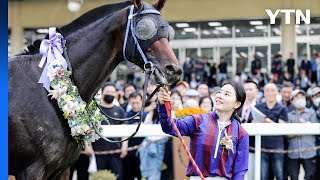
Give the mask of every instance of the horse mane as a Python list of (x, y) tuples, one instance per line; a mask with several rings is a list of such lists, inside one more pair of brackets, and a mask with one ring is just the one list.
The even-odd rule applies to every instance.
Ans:
[(104, 5), (91, 10), (82, 15), (81, 16), (70, 23), (66, 25), (61, 27), (60, 29), (62, 32), (64, 36), (74, 32), (75, 29), (80, 29), (102, 18), (110, 15), (117, 11), (126, 7), (133, 4), (132, 3), (131, 1), (125, 1), (127, 2), (123, 2), (112, 4)]
[[(87, 26), (92, 23), (102, 18), (110, 15), (117, 11), (118, 11), (128, 6), (134, 4), (130, 1), (125, 1), (127, 2), (122, 2), (113, 4), (109, 4), (98, 7), (91, 10), (85, 13), (70, 23), (59, 28), (57, 28), (57, 31), (61, 33), (64, 37), (74, 32), (75, 30), (80, 29)], [(38, 39), (34, 41), (32, 45), (28, 45), (27, 48), (21, 53), (17, 55), (28, 55), (35, 54), (39, 53), (40, 43), (41, 45), (41, 40)], [(48, 39), (48, 33), (45, 38), (46, 39)]]

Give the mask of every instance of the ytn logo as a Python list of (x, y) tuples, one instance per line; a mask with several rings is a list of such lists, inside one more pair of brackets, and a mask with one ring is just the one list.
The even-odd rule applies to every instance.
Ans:
[(306, 24), (310, 24), (310, 9), (308, 9), (306, 10), (306, 14), (304, 15), (301, 10), (297, 9), (298, 10), (292, 9), (279, 9), (274, 12), (276, 13), (273, 13), (270, 9), (266, 9), (266, 11), (268, 15), (270, 18), (270, 24), (275, 24), (275, 20), (277, 16), (279, 13), (280, 12), (285, 14), (285, 24), (290, 24), (290, 15), (291, 13), (295, 13), (296, 17), (295, 19), (296, 24), (300, 24), (301, 23), (300, 20), (302, 19), (305, 23)]

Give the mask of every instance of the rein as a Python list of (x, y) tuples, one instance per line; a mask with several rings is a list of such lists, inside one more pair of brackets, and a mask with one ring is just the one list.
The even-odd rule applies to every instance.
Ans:
[[(142, 110), (141, 110), (134, 115), (128, 118), (118, 118), (112, 117), (108, 115), (102, 110), (100, 105), (97, 102), (96, 104), (98, 108), (99, 108), (103, 115), (110, 119), (117, 121), (127, 121), (133, 119), (139, 115)], [(155, 94), (156, 93), (158, 92), (161, 86), (157, 86), (157, 88), (153, 91), (151, 95), (149, 95), (146, 101), (147, 102), (151, 101), (150, 100)], [(143, 95), (144, 94), (147, 92), (143, 91)]]
[(144, 69), (146, 73), (145, 77), (145, 81), (143, 87), (143, 99), (141, 110), (133, 116), (128, 118), (115, 118), (110, 116), (103, 112), (100, 106), (96, 103), (97, 107), (99, 108), (103, 115), (110, 119), (117, 121), (127, 121), (133, 119), (139, 115), (140, 113), (140, 117), (138, 125), (134, 133), (132, 134), (127, 138), (123, 140), (117, 141), (112, 140), (105, 137), (97, 130), (97, 128), (93, 122), (92, 126), (98, 135), (103, 139), (108, 142), (114, 143), (118, 143), (126, 141), (132, 138), (138, 131), (141, 125), (144, 114), (144, 110), (146, 102), (148, 102), (159, 90), (161, 86), (157, 86), (157, 87), (147, 99), (147, 88), (149, 80), (155, 69), (155, 68), (152, 62), (148, 61), (137, 39), (133, 24), (133, 18), (138, 15), (145, 14), (156, 14), (160, 15), (159, 11), (153, 9), (149, 9), (143, 10), (133, 14), (134, 6), (133, 4), (130, 8), (126, 29), (125, 38), (123, 48), (123, 55), (124, 59), (128, 61), (126, 57), (126, 52), (125, 54), (129, 31), (130, 31), (137, 49), (142, 58), (144, 62)]
[[(87, 124), (94, 128), (96, 134), (106, 141), (116, 143), (125, 141), (131, 139), (138, 131), (140, 127), (144, 114), (144, 110), (146, 102), (150, 100), (154, 96), (156, 92), (158, 92), (161, 85), (159, 85), (147, 99), (147, 87), (151, 76), (156, 68), (151, 61), (148, 61), (137, 39), (135, 31), (133, 24), (133, 17), (142, 14), (156, 14), (160, 15), (159, 11), (153, 9), (149, 9), (143, 10), (133, 14), (134, 5), (132, 5), (129, 12), (124, 43), (123, 48), (123, 56), (125, 60), (128, 60), (125, 53), (129, 32), (129, 27), (137, 49), (142, 58), (144, 62), (144, 70), (146, 73), (145, 80), (143, 88), (143, 104), (140, 111), (135, 115), (129, 118), (120, 119), (111, 117), (107, 115), (102, 111), (100, 106), (99, 106), (96, 101), (96, 105), (105, 117), (118, 121), (125, 121), (130, 120), (136, 117), (141, 114), (140, 118), (139, 123), (134, 133), (124, 140), (118, 141), (114, 141), (104, 137), (100, 132), (95, 123), (91, 121)], [(68, 54), (67, 53), (66, 41), (60, 33), (56, 33), (56, 28), (49, 28), (49, 40), (43, 40), (40, 47), (40, 52), (43, 56), (39, 65), (42, 68), (47, 58), (47, 62), (43, 71), (40, 78), (39, 83), (43, 83), (43, 88), (44, 86), (49, 93), (50, 91), (50, 82), (47, 76), (47, 66), (56, 58), (61, 62), (64, 69), (69, 69), (72, 73), (72, 69)], [(72, 78), (69, 80), (74, 83)], [(89, 106), (85, 107), (88, 111)]]
[(149, 63), (137, 39), (134, 27), (133, 26), (133, 18), (138, 15), (145, 14), (156, 14), (160, 15), (160, 12), (156, 10), (150, 9), (140, 11), (142, 12), (134, 13), (133, 15), (134, 5), (132, 5), (129, 12), (127, 24), (126, 30), (124, 43), (123, 48), (123, 55), (124, 59), (128, 61), (128, 60), (126, 57), (126, 53), (125, 51), (129, 33), (129, 29), (130, 27), (132, 37), (133, 37), (135, 45), (136, 45), (139, 52), (143, 60), (145, 65)]
[(150, 100), (155, 93), (159, 91), (160, 86), (159, 86), (153, 91), (152, 95), (149, 96), (147, 100), (146, 99), (146, 97), (147, 93), (146, 93), (149, 80), (151, 75), (153, 71), (151, 69), (147, 71), (146, 72), (146, 79), (143, 88), (143, 98), (142, 107), (140, 111), (140, 112), (129, 118), (121, 119), (111, 117), (105, 114), (101, 109), (99, 105), (97, 106), (99, 107), (101, 112), (108, 118), (119, 121), (123, 121), (132, 119), (140, 114), (140, 117), (138, 125), (134, 133), (129, 136), (128, 138), (118, 141), (112, 140), (105, 137), (97, 130), (97, 128), (94, 123), (92, 124), (94, 129), (99, 136), (103, 139), (108, 142), (114, 143), (118, 143), (126, 141), (134, 137), (137, 133), (141, 125), (144, 114), (145, 103)]

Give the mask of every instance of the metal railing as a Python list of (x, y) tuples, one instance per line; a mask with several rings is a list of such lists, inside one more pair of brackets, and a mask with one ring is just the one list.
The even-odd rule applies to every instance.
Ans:
[[(268, 136), (291, 135), (320, 135), (320, 123), (288, 123), (284, 124), (264, 123), (251, 123), (249, 124), (242, 124), (243, 128), (248, 132), (250, 136), (255, 136), (255, 180), (260, 180), (261, 153), (261, 136)], [(135, 131), (136, 125), (104, 125), (102, 134), (107, 137), (111, 138), (112, 137), (125, 137), (131, 135)], [(141, 125), (140, 129), (135, 137), (160, 136), (170, 136), (162, 132), (161, 125)]]

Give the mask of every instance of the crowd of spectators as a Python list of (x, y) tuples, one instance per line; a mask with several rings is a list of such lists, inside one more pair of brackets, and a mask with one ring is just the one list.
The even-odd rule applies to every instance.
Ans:
[[(252, 108), (254, 107), (266, 115), (264, 123), (320, 123), (320, 57), (315, 51), (310, 61), (306, 55), (298, 66), (291, 52), (290, 57), (284, 62), (280, 54), (276, 55), (272, 61), (270, 73), (262, 73), (262, 62), (256, 54), (250, 66), (250, 72), (239, 71), (233, 78), (228, 73), (228, 64), (222, 56), (218, 65), (209, 62), (207, 57), (198, 57), (194, 59), (187, 57), (183, 65), (184, 73), (183, 79), (170, 87), (171, 95), (171, 103), (173, 114), (177, 110), (187, 107), (203, 108), (206, 112), (214, 111), (215, 95), (220, 90), (219, 85), (230, 78), (244, 86), (246, 93), (246, 100), (244, 106), (238, 113), (244, 123), (256, 123), (252, 116)], [(118, 175), (118, 179), (132, 180), (145, 178), (158, 180), (163, 179), (173, 179), (172, 156), (172, 142), (170, 138), (145, 137), (147, 138), (134, 138), (125, 143), (112, 144), (98, 141), (93, 144), (93, 151), (107, 151), (120, 149), (122, 153), (109, 155), (96, 155), (97, 165), (98, 170), (107, 169)], [(261, 152), (261, 179), (266, 180), (275, 178), (281, 180), (291, 178), (291, 180), (298, 179), (300, 165), (304, 167), (305, 179), (310, 180), (320, 177), (320, 150), (312, 150), (295, 153), (277, 153)], [(141, 110), (142, 102), (142, 87), (136, 87), (137, 79), (130, 74), (127, 81), (119, 80), (114, 83), (109, 82), (104, 85), (101, 92), (101, 105), (105, 113), (113, 117), (131, 117)], [(263, 136), (261, 142), (262, 148), (273, 150), (301, 150), (320, 145), (320, 137), (311, 135), (293, 135), (291, 136)], [(159, 124), (157, 108), (158, 104), (155, 95), (146, 105), (143, 123), (154, 124)], [(254, 179), (254, 150), (250, 149), (249, 170), (247, 174), (247, 179)], [(155, 145), (132, 151), (127, 151), (128, 147), (151, 142)], [(148, 95), (152, 93), (156, 86), (149, 84), (147, 90)], [(137, 124), (139, 117), (123, 123), (132, 124)], [(250, 146), (254, 148), (254, 136), (250, 136)], [(111, 119), (109, 124), (119, 124), (119, 122)]]

